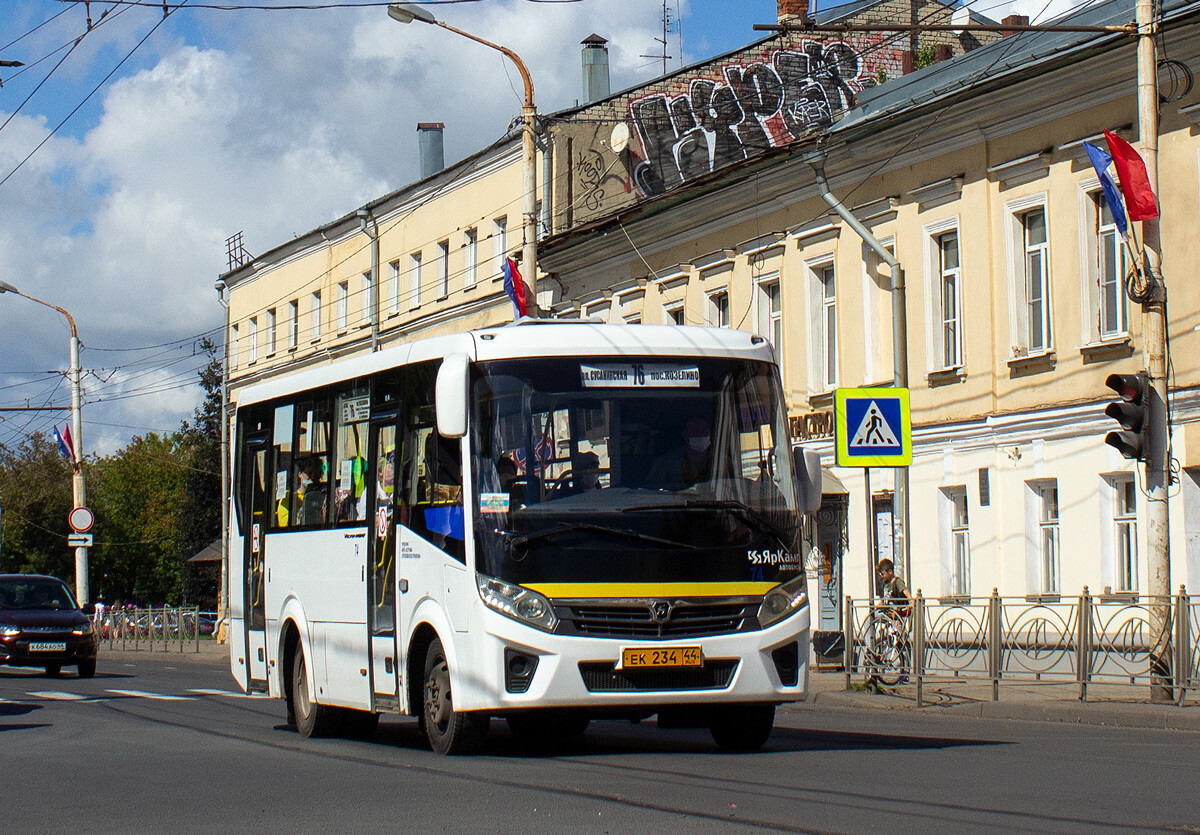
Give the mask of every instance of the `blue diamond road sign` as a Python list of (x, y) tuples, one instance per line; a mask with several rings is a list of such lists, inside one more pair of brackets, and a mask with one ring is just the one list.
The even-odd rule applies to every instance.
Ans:
[(835, 435), (838, 466), (885, 467), (910, 466), (912, 459), (911, 422), (909, 403), (909, 390), (901, 388), (863, 388), (859, 389), (838, 389), (835, 393)]

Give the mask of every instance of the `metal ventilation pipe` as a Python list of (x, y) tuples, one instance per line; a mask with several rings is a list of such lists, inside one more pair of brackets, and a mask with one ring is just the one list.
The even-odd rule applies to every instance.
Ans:
[(417, 124), (420, 167), (420, 178), (424, 179), (433, 175), (444, 169), (444, 123), (436, 122), (429, 122)]
[(609, 67), (609, 59), (606, 39), (596, 34), (592, 34), (582, 41), (583, 100), (586, 105), (609, 96), (610, 92)]

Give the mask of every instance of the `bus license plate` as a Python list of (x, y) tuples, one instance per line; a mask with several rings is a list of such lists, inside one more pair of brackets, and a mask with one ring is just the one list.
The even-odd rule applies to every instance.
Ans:
[(670, 647), (650, 648), (640, 647), (626, 648), (622, 650), (622, 668), (675, 667), (697, 667), (702, 665), (701, 646), (683, 646), (681, 647)]
[(59, 642), (55, 643), (49, 642), (38, 642), (29, 644), (29, 652), (65, 652), (66, 648), (65, 642)]

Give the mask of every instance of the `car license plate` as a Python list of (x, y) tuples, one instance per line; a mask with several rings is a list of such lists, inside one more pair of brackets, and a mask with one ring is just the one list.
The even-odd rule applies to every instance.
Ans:
[(31, 642), (29, 645), (29, 652), (66, 652), (66, 642)]
[(675, 646), (654, 648), (640, 647), (624, 648), (622, 652), (621, 667), (625, 669), (656, 667), (697, 667), (702, 665), (701, 646)]

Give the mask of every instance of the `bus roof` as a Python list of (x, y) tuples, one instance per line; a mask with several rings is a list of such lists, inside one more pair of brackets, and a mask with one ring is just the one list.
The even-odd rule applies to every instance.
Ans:
[(774, 362), (774, 349), (764, 337), (739, 330), (693, 326), (607, 324), (592, 320), (541, 320), (523, 319), (507, 325), (423, 339), (397, 345), (369, 354), (352, 357), (318, 368), (281, 376), (257, 383), (244, 389), (237, 398), (239, 405), (249, 404), (368, 375), (386, 369), (456, 353), (466, 353), (474, 362), (513, 358), (583, 356), (723, 356)]

